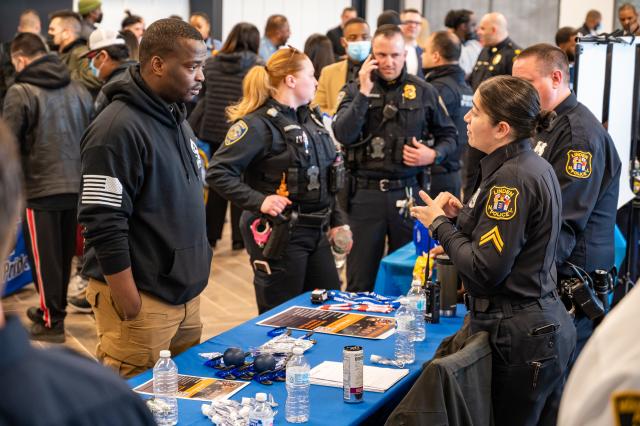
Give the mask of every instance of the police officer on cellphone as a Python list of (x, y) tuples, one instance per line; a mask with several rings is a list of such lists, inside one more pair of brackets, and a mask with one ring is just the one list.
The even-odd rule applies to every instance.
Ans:
[[(382, 25), (376, 30), (372, 42), (372, 53), (363, 64), (359, 72), (358, 80), (347, 84), (343, 89), (344, 95), (333, 121), (334, 135), (346, 150), (346, 163), (350, 173), (348, 215), (355, 243), (347, 261), (348, 291), (367, 291), (373, 288), (376, 273), (385, 248), (385, 239), (389, 239), (389, 253), (410, 242), (412, 238), (413, 221), (408, 213), (421, 186), (426, 186), (428, 179), (428, 166), (441, 163), (458, 151), (456, 129), (434, 87), (425, 81), (406, 73), (404, 39), (398, 26)], [(433, 142), (427, 142), (432, 136)]]
[(481, 179), (476, 182), (474, 194), (465, 206), (450, 193), (440, 193), (434, 200), (421, 191), (426, 207), (413, 207), (411, 213), (427, 227), (452, 260), (463, 280), (467, 293), (466, 301), (470, 314), (470, 332), (488, 331), (492, 350), (492, 400), (495, 425), (555, 425), (556, 404), (561, 391), (570, 356), (575, 347), (576, 330), (556, 290), (555, 254), (561, 223), (561, 203), (560, 188), (553, 167), (535, 153), (530, 146), (530, 138), (538, 127), (547, 128), (554, 113), (540, 110), (539, 96), (531, 83), (509, 76), (498, 76), (483, 82), (475, 92), (472, 109), (466, 116), (469, 144), (486, 154), (481, 163)]
[(215, 154), (207, 174), (207, 181), (218, 193), (244, 210), (240, 220), (240, 228), (254, 271), (254, 284), (258, 308), (261, 313), (314, 288), (339, 289), (340, 283), (329, 243), (339, 231), (350, 233), (345, 220), (335, 202), (335, 194), (342, 188), (344, 180), (344, 162), (341, 155), (337, 153), (329, 132), (324, 128), (319, 110), (310, 108), (308, 104), (314, 96), (317, 84), (312, 63), (304, 53), (290, 47), (279, 50), (271, 56), (266, 66), (258, 65), (250, 70), (243, 82), (243, 97), (239, 103), (227, 108), (227, 116), (234, 124), (229, 130), (224, 142)]

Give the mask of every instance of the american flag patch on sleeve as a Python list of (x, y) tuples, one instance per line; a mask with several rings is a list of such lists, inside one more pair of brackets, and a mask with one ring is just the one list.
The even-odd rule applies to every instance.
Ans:
[(97, 204), (114, 207), (122, 207), (122, 192), (123, 188), (118, 178), (101, 175), (83, 175), (83, 185), (81, 203), (84, 204)]

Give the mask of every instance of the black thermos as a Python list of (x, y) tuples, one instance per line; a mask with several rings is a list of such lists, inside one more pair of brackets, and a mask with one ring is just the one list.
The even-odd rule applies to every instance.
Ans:
[(457, 299), (457, 292), (459, 285), (459, 280), (457, 270), (447, 254), (443, 254), (436, 256), (435, 263), (436, 261), (437, 279), (441, 284), (440, 293), (441, 298), (440, 305), (440, 314), (445, 317), (451, 317), (456, 315)]

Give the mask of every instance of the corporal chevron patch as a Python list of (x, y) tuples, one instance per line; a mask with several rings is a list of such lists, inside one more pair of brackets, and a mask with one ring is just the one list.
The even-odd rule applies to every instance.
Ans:
[(499, 231), (497, 224), (489, 231), (483, 235), (482, 235), (480, 239), (479, 246), (482, 246), (489, 243), (493, 243), (494, 246), (500, 255), (503, 250), (504, 243)]

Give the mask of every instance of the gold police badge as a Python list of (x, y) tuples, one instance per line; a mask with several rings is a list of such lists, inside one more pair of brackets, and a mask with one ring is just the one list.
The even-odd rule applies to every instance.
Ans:
[(590, 177), (592, 170), (592, 154), (587, 151), (569, 150), (567, 153), (566, 173), (570, 176), (582, 179), (585, 179)]
[(242, 137), (246, 134), (248, 130), (248, 126), (242, 119), (237, 122), (232, 126), (231, 126), (227, 133), (224, 143), (225, 146), (230, 146), (242, 139)]
[(492, 61), (492, 65), (496, 65), (501, 62), (502, 57), (503, 56), (499, 53), (493, 57)]
[(412, 100), (416, 98), (416, 87), (412, 84), (406, 84), (404, 87), (403, 93), (403, 97), (409, 100)]
[(519, 193), (518, 189), (502, 186), (493, 186), (490, 191), (490, 194), (486, 202), (485, 212), (488, 217), (497, 220), (509, 220), (516, 216), (517, 210), (517, 200)]

